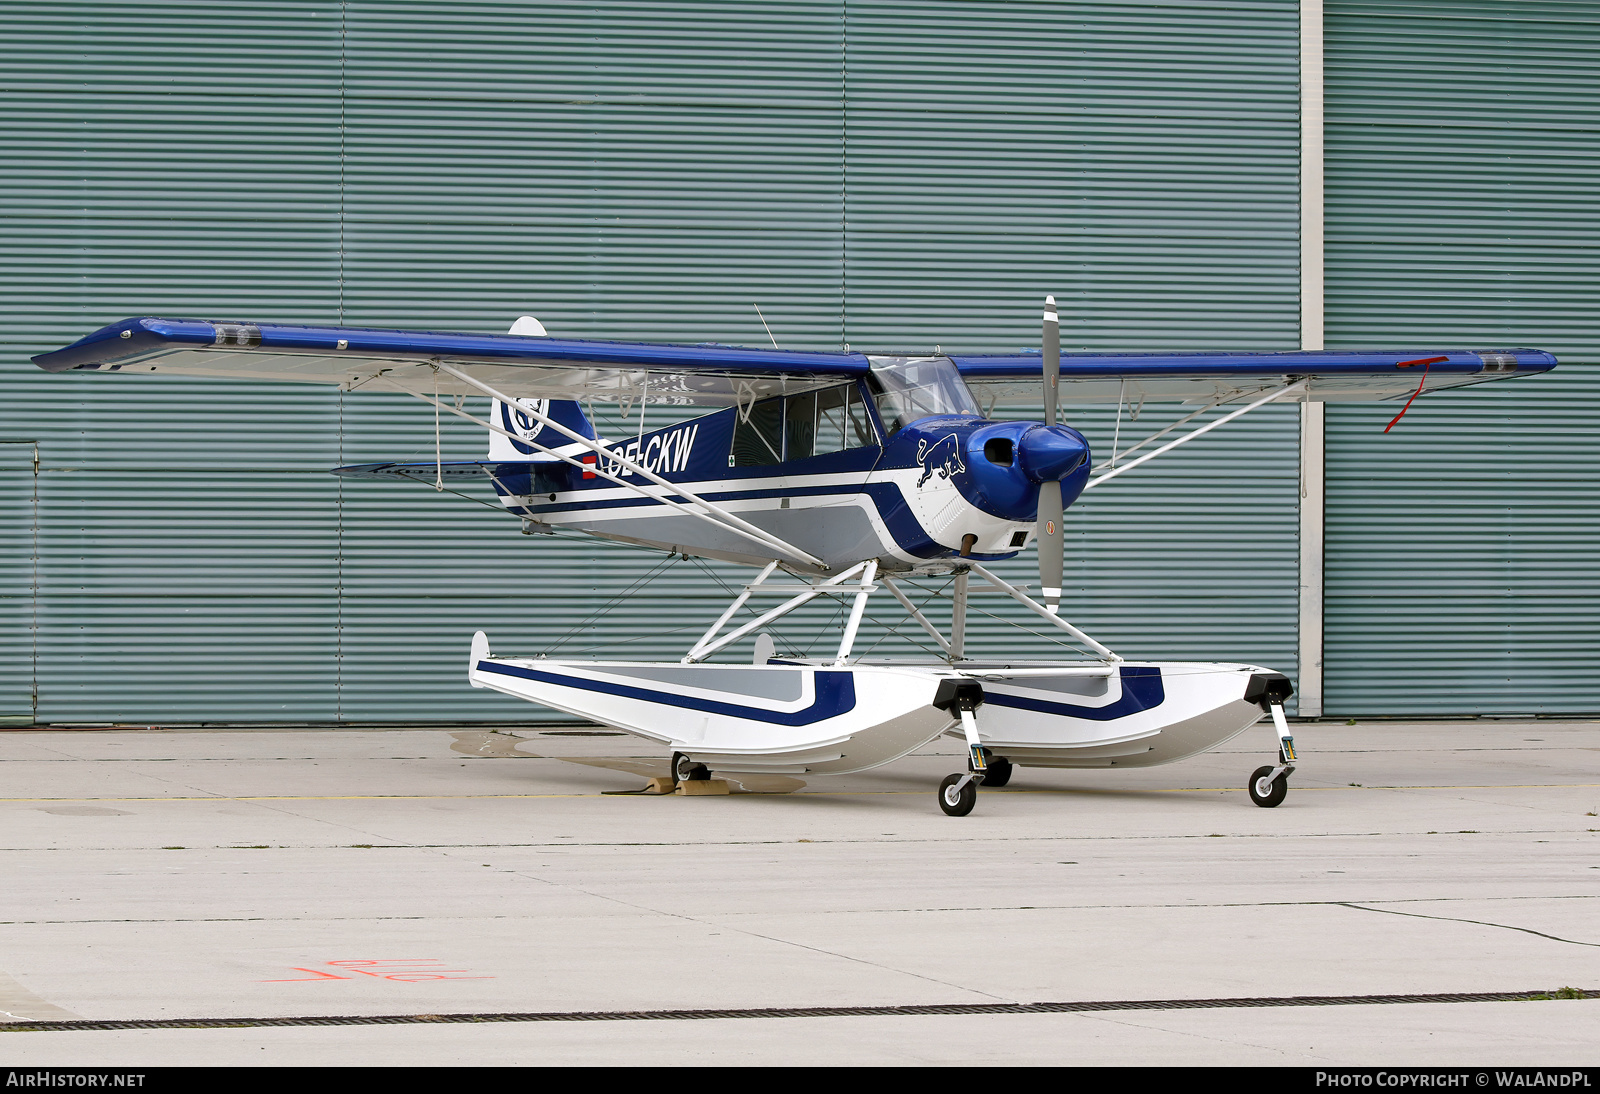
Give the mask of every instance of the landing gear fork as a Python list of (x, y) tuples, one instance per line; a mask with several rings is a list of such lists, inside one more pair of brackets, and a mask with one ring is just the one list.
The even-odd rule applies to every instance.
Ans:
[(1295, 770), (1296, 754), (1293, 739), (1282, 707), (1294, 690), (1287, 677), (1274, 673), (1253, 675), (1246, 690), (1245, 701), (1258, 702), (1271, 717), (1279, 739), (1278, 762), (1275, 766), (1262, 766), (1252, 773), (1247, 788), (1252, 801), (1262, 808), (1276, 807), (1286, 798), (1289, 775)]
[(988, 770), (987, 752), (981, 745), (976, 723), (975, 712), (985, 699), (981, 685), (971, 681), (947, 681), (942, 683), (933, 703), (935, 707), (956, 715), (960, 719), (968, 748), (969, 770), (948, 776), (941, 783), (938, 794), (939, 805), (944, 813), (951, 816), (966, 816), (975, 806), (977, 786), (983, 782)]

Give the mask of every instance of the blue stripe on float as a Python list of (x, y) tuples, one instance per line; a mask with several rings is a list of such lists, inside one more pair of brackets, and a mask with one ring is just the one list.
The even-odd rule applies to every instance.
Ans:
[(512, 676), (581, 690), (621, 696), (665, 705), (786, 726), (810, 725), (851, 711), (857, 705), (852, 672), (846, 671), (816, 671), (814, 677), (814, 698), (811, 706), (799, 711), (785, 712), (653, 690), (640, 687), (565, 675), (487, 661), (478, 661), (479, 671)]
[(1122, 694), (1118, 702), (1102, 707), (1088, 707), (996, 692), (985, 686), (985, 704), (1096, 721), (1109, 721), (1160, 706), (1166, 698), (1158, 666), (1123, 666), (1121, 670)]

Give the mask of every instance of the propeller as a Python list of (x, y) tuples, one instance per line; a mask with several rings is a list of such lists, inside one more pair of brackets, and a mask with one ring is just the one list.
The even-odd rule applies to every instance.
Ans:
[[(1036, 538), (1039, 560), (1040, 588), (1044, 605), (1053, 615), (1058, 611), (1063, 575), (1064, 535), (1062, 525), (1063, 510), (1062, 490), (1059, 478), (1040, 482), (1037, 513)], [(1060, 364), (1060, 333), (1058, 312), (1053, 295), (1048, 295), (1044, 304), (1042, 344), (1045, 425), (1050, 428), (1056, 425)]]

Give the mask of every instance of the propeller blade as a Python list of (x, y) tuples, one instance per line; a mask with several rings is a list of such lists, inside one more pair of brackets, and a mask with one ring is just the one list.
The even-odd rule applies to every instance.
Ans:
[[(1064, 549), (1062, 524), (1063, 508), (1061, 485), (1058, 480), (1040, 483), (1036, 529), (1041, 594), (1044, 605), (1053, 614), (1057, 612), (1061, 594)], [(1059, 317), (1053, 294), (1046, 297), (1043, 315), (1042, 352), (1045, 421), (1048, 427), (1056, 424), (1060, 363)]]
[(1060, 481), (1048, 481), (1040, 484), (1036, 541), (1038, 546), (1040, 583), (1043, 604), (1054, 615), (1057, 611), (1061, 595), (1064, 550), (1062, 521), (1063, 509)]
[(1044, 408), (1046, 425), (1055, 426), (1056, 422), (1060, 364), (1060, 340), (1058, 311), (1053, 295), (1047, 295), (1043, 315), (1042, 349), (1044, 385)]

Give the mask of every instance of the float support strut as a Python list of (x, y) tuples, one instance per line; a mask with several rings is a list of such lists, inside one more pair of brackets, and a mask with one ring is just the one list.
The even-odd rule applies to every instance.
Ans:
[(849, 619), (839, 647), (835, 665), (842, 667), (846, 662), (854, 642), (868, 599), (875, 587), (873, 583), (877, 570), (877, 559), (866, 561), (861, 572), (860, 587), (855, 596)]
[[(728, 644), (776, 619), (785, 615), (820, 595), (836, 591), (835, 587), (869, 566), (876, 567), (874, 562), (854, 566), (827, 580), (805, 588), (794, 597), (750, 622), (713, 641), (703, 637), (680, 662), (688, 664), (700, 661)], [(758, 581), (747, 587), (747, 593), (753, 591), (771, 572), (770, 566)], [(868, 579), (862, 592), (868, 594), (875, 588)], [(730, 610), (718, 624), (719, 629), (731, 615)], [(858, 612), (855, 622), (860, 622)], [(715, 629), (707, 634), (716, 634)]]
[(951, 636), (949, 646), (949, 653), (952, 660), (960, 660), (964, 659), (969, 571), (962, 570), (955, 574), (953, 582), (953, 598), (951, 622)]

